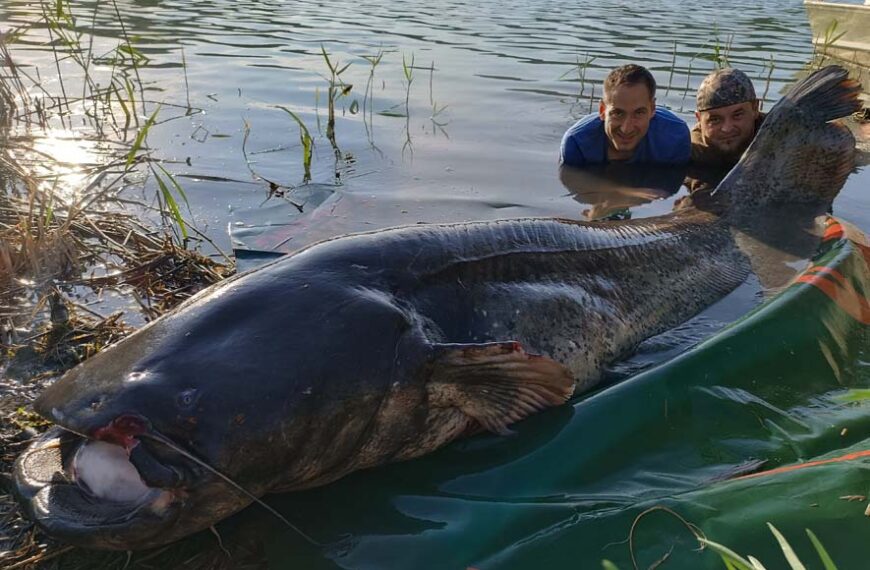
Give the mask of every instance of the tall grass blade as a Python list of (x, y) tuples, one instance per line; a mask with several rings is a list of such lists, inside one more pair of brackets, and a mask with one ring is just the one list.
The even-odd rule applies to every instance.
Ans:
[(800, 561), (790, 545), (782, 534), (771, 523), (767, 523), (769, 528), (776, 538), (784, 555), (792, 570), (806, 570), (805, 566)]
[(698, 536), (699, 543), (709, 548), (721, 556), (726, 565), (731, 564), (735, 570), (758, 570), (753, 567), (752, 563), (742, 557), (727, 547), (718, 543), (709, 540)]
[(186, 226), (177, 203), (172, 194), (169, 188), (157, 172), (157, 171), (152, 168), (152, 173), (154, 176), (162, 195), (163, 201), (170, 211), (171, 218), (175, 221), (179, 228), (184, 239), (187, 240), (188, 236)]
[(303, 166), (305, 171), (304, 180), (306, 182), (310, 181), (311, 175), (310, 169), (313, 155), (313, 140), (307, 127), (298, 115), (288, 108), (280, 105), (276, 107), (284, 111), (291, 116), (300, 128), (300, 140), (303, 150)]
[(829, 554), (815, 534), (809, 529), (805, 529), (808, 536), (821, 560), (825, 570), (837, 570), (836, 566)]
[(170, 173), (161, 165), (157, 163), (157, 166), (163, 173), (173, 186), (176, 192), (183, 200), (189, 212), (190, 212), (190, 205), (185, 192), (179, 184), (174, 176)]
[(154, 123), (161, 108), (159, 104), (157, 108), (152, 114), (137, 134), (133, 144), (127, 156), (125, 168), (129, 168), (132, 163), (135, 159), (145, 140), (151, 127)]

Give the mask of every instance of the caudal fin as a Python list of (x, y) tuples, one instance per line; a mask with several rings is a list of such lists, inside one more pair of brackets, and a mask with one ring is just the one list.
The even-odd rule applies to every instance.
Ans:
[(755, 138), (738, 163), (719, 185), (716, 192), (728, 196), (731, 214), (742, 217), (766, 206), (778, 204), (824, 204), (834, 199), (853, 168), (855, 140), (850, 131), (843, 126), (827, 122), (860, 111), (860, 85), (849, 78), (846, 70), (838, 66), (830, 66), (817, 71), (800, 81), (771, 110)]
[(828, 66), (808, 76), (794, 86), (786, 96), (784, 100), (789, 100), (807, 116), (820, 123), (827, 122), (860, 111), (862, 105), (858, 97), (860, 93), (860, 83), (849, 78), (847, 70), (839, 66)]

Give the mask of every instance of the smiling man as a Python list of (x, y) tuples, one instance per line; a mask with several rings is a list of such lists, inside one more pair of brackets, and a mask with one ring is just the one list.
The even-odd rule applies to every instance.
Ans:
[(697, 98), (696, 116), (698, 123), (691, 131), (692, 147), (692, 162), (698, 165), (729, 168), (735, 164), (753, 139), (764, 118), (763, 114), (759, 112), (759, 104), (752, 82), (746, 74), (737, 69), (725, 68), (713, 72), (705, 78), (698, 89)]
[(604, 94), (598, 112), (582, 118), (564, 133), (561, 145), (560, 162), (568, 166), (581, 166), (614, 162), (676, 164), (683, 164), (689, 161), (691, 147), (688, 127), (684, 121), (666, 109), (655, 107), (656, 82), (650, 72), (642, 66), (630, 64), (615, 69), (606, 76), (603, 87)]

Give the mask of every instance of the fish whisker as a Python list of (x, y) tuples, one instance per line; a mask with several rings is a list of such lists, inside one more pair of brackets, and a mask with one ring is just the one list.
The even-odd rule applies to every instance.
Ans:
[(142, 437), (147, 437), (164, 445), (213, 474), (263, 508), (312, 545), (323, 548), (324, 544), (315, 540), (296, 526), (294, 525), (281, 514), (258, 497), (205, 461), (197, 457), (158, 432), (152, 430), (142, 435)]

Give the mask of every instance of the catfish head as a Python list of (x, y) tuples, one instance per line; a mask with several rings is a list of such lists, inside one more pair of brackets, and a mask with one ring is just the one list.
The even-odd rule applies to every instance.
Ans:
[[(15, 467), (15, 492), (28, 514), (54, 536), (83, 546), (114, 549), (133, 549), (157, 546), (210, 526), (270, 491), (300, 489), (329, 482), (372, 461), (360, 455), (386, 395), (404, 394), (407, 424), (419, 419), (423, 389), (412, 381), (427, 357), (425, 346), (406, 314), (384, 294), (366, 286), (365, 279), (350, 279), (332, 266), (309, 262), (311, 255), (296, 255), (213, 287), (68, 372), (37, 399), (34, 409), (57, 425), (20, 456)], [(395, 446), (414, 435), (397, 434)]]

